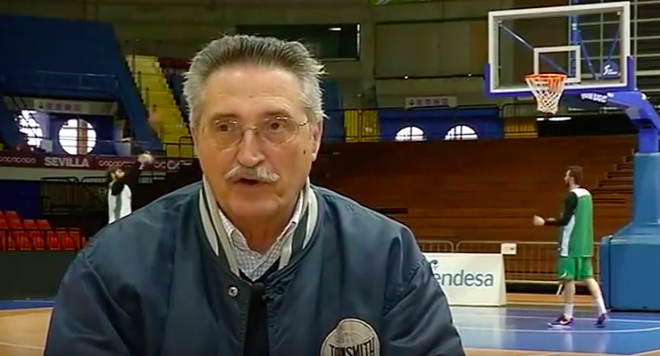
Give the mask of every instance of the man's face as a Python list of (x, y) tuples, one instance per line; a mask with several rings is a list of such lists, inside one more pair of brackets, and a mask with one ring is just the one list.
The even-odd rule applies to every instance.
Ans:
[(124, 177), (124, 171), (121, 169), (117, 169), (113, 174), (115, 180), (116, 180), (120, 179)]
[[(285, 70), (252, 66), (235, 66), (216, 71), (208, 78), (198, 109), (199, 125), (195, 133), (195, 144), (201, 167), (217, 199), (226, 213), (244, 217), (267, 217), (293, 205), (310, 172), (312, 163), (317, 157), (321, 135), (321, 124), (309, 124), (301, 100), (302, 87), (298, 77)], [(262, 134), (249, 128), (264, 128), (264, 121), (287, 120), (295, 125), (297, 133), (290, 141), (280, 144), (274, 144), (264, 139)], [(220, 144), (220, 137), (227, 132), (227, 122), (234, 122), (236, 126), (246, 128), (240, 141), (232, 146)]]
[(570, 171), (567, 171), (565, 175), (564, 180), (565, 184), (567, 187), (571, 185), (571, 180), (572, 178), (570, 176)]

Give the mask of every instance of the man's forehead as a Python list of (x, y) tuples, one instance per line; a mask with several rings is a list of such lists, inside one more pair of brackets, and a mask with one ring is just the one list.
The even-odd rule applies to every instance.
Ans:
[(242, 116), (255, 116), (259, 117), (270, 116), (295, 116), (301, 114), (304, 110), (301, 92), (294, 87), (283, 85), (279, 82), (268, 86), (253, 82), (238, 82), (230, 81), (209, 81), (205, 89), (202, 108), (202, 116), (218, 119), (224, 118), (237, 119)]
[(207, 94), (255, 96), (260, 96), (277, 94), (284, 95), (297, 95), (303, 89), (300, 81), (294, 74), (289, 71), (284, 69), (250, 65), (251, 66), (233, 66), (216, 70), (207, 80), (205, 90)]

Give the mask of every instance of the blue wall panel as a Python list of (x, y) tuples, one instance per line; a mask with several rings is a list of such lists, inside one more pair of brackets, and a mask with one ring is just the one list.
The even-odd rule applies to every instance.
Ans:
[(460, 108), (436, 109), (379, 109), (379, 124), (382, 141), (393, 141), (398, 131), (404, 127), (415, 126), (423, 130), (428, 140), (442, 140), (450, 129), (458, 125), (467, 125), (475, 131), (480, 139), (499, 139), (504, 137), (503, 124), (497, 107), (464, 107)]
[[(96, 133), (97, 142), (90, 154), (101, 155), (116, 155), (116, 150), (114, 144), (114, 132), (115, 128), (113, 118), (105, 116), (82, 116), (81, 118), (89, 122), (92, 126)], [(72, 118), (71, 115), (59, 114), (49, 114), (50, 119), (49, 132), (49, 136), (53, 141), (53, 154), (67, 154), (62, 148), (59, 139), (59, 132), (63, 124), (67, 121)]]
[(15, 210), (21, 218), (39, 218), (40, 183), (37, 181), (11, 181), (13, 180), (4, 181), (0, 180), (0, 211)]

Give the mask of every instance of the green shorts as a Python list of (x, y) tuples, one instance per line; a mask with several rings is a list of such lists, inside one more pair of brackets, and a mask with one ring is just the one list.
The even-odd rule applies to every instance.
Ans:
[(564, 281), (581, 281), (589, 278), (593, 278), (593, 270), (591, 257), (560, 257), (558, 264), (558, 279)]

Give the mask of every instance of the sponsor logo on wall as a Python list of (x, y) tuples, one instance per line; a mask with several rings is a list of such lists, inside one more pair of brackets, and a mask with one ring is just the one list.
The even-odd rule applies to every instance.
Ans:
[(498, 253), (483, 253), (479, 254), (459, 253), (425, 253), (431, 272), (444, 291), (450, 305), (466, 305), (497, 306), (506, 305), (506, 295), (504, 265), (503, 255)]
[[(43, 168), (76, 169), (105, 170), (113, 166), (122, 166), (136, 163), (137, 158), (131, 157), (109, 157), (79, 156), (73, 157), (69, 156), (47, 155), (29, 155), (13, 152), (0, 152), (0, 166)], [(190, 159), (159, 159), (149, 169), (155, 171), (164, 171), (173, 172), (177, 171), (183, 166), (190, 166), (194, 162)]]
[(89, 103), (79, 101), (63, 100), (41, 99), (34, 99), (34, 108), (39, 111), (57, 113), (80, 114), (90, 114)]
[(495, 277), (493, 273), (482, 273), (461, 269), (459, 271), (451, 272), (444, 272), (438, 271), (438, 259), (430, 260), (430, 263), (434, 272), (434, 277), (443, 287), (448, 286), (463, 287), (461, 286), (478, 288), (481, 287), (493, 287)]

